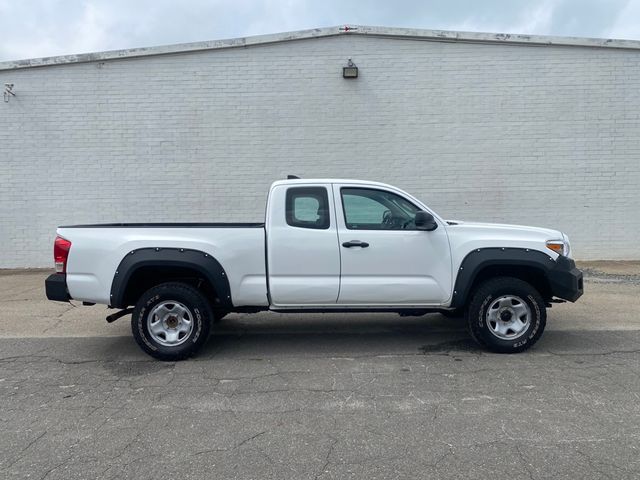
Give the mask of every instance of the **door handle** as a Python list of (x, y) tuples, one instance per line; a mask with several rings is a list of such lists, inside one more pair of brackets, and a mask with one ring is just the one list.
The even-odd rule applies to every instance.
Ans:
[(356, 247), (366, 248), (369, 247), (369, 243), (358, 240), (353, 240), (346, 242), (342, 243), (342, 246), (347, 248)]

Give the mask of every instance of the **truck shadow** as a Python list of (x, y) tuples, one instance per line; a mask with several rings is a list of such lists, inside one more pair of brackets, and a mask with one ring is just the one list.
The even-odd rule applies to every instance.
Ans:
[[(419, 317), (402, 317), (387, 314), (355, 315), (324, 314), (320, 315), (288, 315), (261, 314), (257, 315), (231, 315), (215, 325), (212, 336), (193, 361), (231, 360), (236, 361), (313, 357), (324, 358), (359, 358), (393, 356), (444, 355), (452, 357), (495, 355), (477, 346), (469, 336), (463, 318), (448, 318), (435, 314)], [(538, 343), (529, 350), (516, 356), (538, 355), (574, 357), (601, 355), (637, 355), (640, 331), (592, 330), (562, 330), (551, 324)], [(154, 361), (139, 350), (132, 337), (97, 337), (81, 341), (91, 343), (91, 357), (111, 361)], [(508, 355), (496, 355), (511, 362), (515, 357)]]
[[(229, 316), (214, 326), (212, 337), (198, 357), (258, 357), (335, 356), (346, 357), (398, 355), (494, 355), (476, 344), (469, 336), (464, 318), (448, 318), (438, 314), (431, 314), (421, 317), (401, 317), (391, 314), (361, 314), (281, 315), (269, 314), (252, 317), (248, 315)], [(520, 355), (597, 355), (638, 353), (637, 343), (640, 339), (640, 331), (636, 331), (596, 330), (561, 329), (563, 325), (550, 323), (541, 339), (529, 350)]]
[(375, 355), (414, 355), (439, 352), (444, 354), (449, 351), (475, 352), (479, 349), (467, 334), (463, 318), (447, 318), (436, 313), (421, 317), (402, 317), (392, 314), (320, 314), (316, 315), (274, 314), (254, 315), (231, 315), (215, 325), (212, 337), (198, 357), (226, 356), (259, 357), (308, 356), (344, 356), (353, 357)]

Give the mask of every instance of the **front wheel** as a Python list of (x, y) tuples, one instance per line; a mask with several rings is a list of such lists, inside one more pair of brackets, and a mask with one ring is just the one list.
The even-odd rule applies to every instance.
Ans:
[(193, 355), (201, 348), (208, 338), (213, 317), (210, 305), (201, 292), (192, 286), (184, 283), (172, 282), (158, 285), (150, 289), (141, 296), (134, 309), (131, 322), (133, 336), (140, 347), (148, 354), (157, 359), (168, 361), (182, 360)]
[(502, 353), (515, 353), (523, 351), (530, 347), (539, 339), (543, 332), (546, 324), (546, 308), (544, 300), (536, 289), (528, 283), (520, 279), (509, 277), (498, 277), (482, 283), (473, 295), (466, 312), (468, 326), (471, 336), (481, 345), (495, 352)]

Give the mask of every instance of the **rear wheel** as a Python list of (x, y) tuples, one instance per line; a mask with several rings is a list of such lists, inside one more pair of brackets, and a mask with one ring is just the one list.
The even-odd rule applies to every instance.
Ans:
[(523, 351), (530, 347), (539, 339), (543, 332), (546, 324), (546, 309), (544, 300), (537, 290), (530, 284), (520, 279), (509, 277), (498, 277), (482, 283), (473, 295), (466, 312), (469, 331), (475, 341), (493, 351), (501, 353), (515, 353)]
[(153, 357), (161, 360), (170, 361), (182, 360), (195, 354), (204, 344), (208, 338), (213, 316), (209, 303), (200, 291), (188, 284), (176, 282), (159, 284), (145, 292), (138, 301), (134, 309), (131, 322), (133, 336), (140, 347), (147, 353)]

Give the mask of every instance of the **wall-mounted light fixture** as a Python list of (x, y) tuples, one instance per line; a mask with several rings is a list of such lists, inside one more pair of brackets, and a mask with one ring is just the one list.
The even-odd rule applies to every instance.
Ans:
[(3, 94), (4, 102), (8, 104), (9, 100), (12, 96), (15, 97), (15, 93), (12, 90), (14, 86), (14, 84), (10, 83), (5, 83), (4, 86), (4, 90)]
[(358, 78), (358, 68), (352, 61), (349, 57), (347, 66), (343, 67), (343, 78), (351, 79), (356, 78)]

